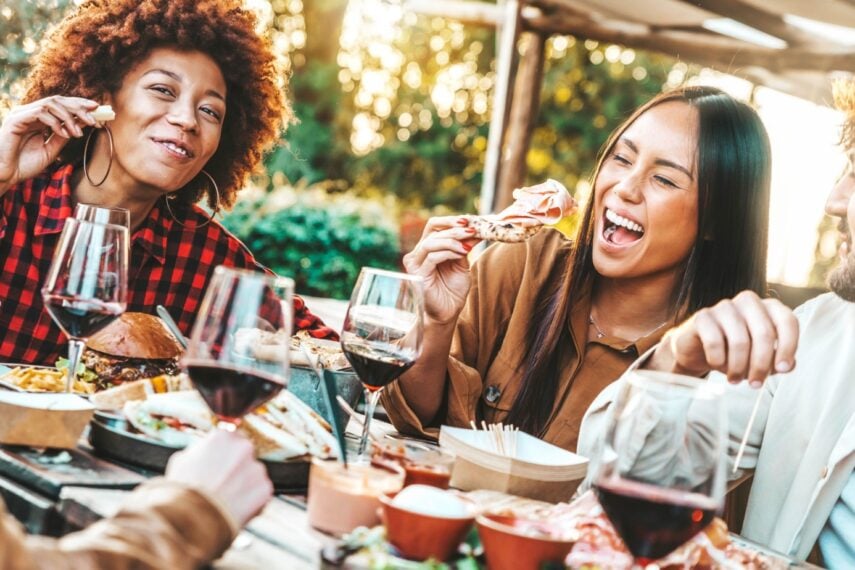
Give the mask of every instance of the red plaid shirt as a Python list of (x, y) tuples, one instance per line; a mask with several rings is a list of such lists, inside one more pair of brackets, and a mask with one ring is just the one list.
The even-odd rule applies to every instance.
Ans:
[[(73, 214), (70, 183), (73, 165), (58, 165), (8, 190), (2, 198), (0, 217), (0, 260), (4, 264), (0, 282), (0, 361), (53, 365), (58, 357), (67, 354), (67, 338), (44, 309), (40, 291), (50, 266), (54, 249), (66, 219)], [(131, 236), (128, 302), (128, 311), (153, 313), (158, 304), (164, 305), (186, 335), (190, 332), (207, 284), (216, 266), (221, 265), (269, 271), (257, 262), (247, 248), (216, 221), (199, 228), (209, 216), (197, 206), (187, 213), (184, 227), (174, 221), (162, 205), (163, 201), (157, 203), (144, 222)], [(337, 339), (337, 334), (308, 310), (303, 300), (294, 296), (294, 330), (309, 330), (313, 337)]]

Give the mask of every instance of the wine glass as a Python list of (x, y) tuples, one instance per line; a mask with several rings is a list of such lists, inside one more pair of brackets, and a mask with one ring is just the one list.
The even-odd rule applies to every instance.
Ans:
[[(726, 414), (722, 386), (698, 379), (669, 373), (637, 370), (630, 373), (613, 405), (607, 428), (602, 452), (594, 468), (594, 482), (600, 504), (634, 558), (637, 567), (641, 567), (668, 554), (706, 527), (723, 506), (726, 482)], [(651, 421), (657, 425), (650, 431)]]
[(125, 311), (127, 300), (128, 247), (128, 228), (117, 225), (96, 223), (69, 218), (65, 222), (46, 280), (41, 292), (46, 310), (69, 339), (67, 380), (66, 391), (72, 392), (78, 364), (88, 337), (102, 329)]
[(130, 228), (130, 215), (129, 210), (119, 207), (107, 207), (81, 203), (76, 203), (73, 216), (75, 219), (105, 224), (111, 224)]
[(239, 426), (243, 416), (277, 395), (288, 383), (291, 330), (293, 313), (292, 301), (294, 284), (291, 279), (273, 276), (253, 271), (219, 266), (215, 270), (202, 302), (182, 364), (194, 385), (217, 418), (217, 426), (232, 432)]
[(370, 423), (382, 389), (397, 378), (414, 364), (421, 351), (424, 326), (423, 278), (402, 273), (363, 267), (354, 287), (344, 322), (341, 340), (342, 350), (365, 387), (365, 418), (359, 448), (359, 460), (371, 460), (366, 451)]

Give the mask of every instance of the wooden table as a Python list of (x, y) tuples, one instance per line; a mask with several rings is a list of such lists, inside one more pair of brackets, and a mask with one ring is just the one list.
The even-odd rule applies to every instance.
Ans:
[[(71, 461), (49, 464), (56, 454), (46, 454), (42, 463), (40, 454), (33, 450), (0, 447), (0, 492), (10, 512), (20, 520), (31, 533), (58, 536), (83, 528), (116, 512), (132, 488), (143, 482), (152, 474), (130, 469), (93, 456), (87, 442), (81, 441), (78, 449), (72, 452)], [(257, 517), (243, 530), (223, 557), (213, 564), (214, 568), (232, 569), (243, 568), (322, 568), (321, 548), (335, 543), (335, 539), (312, 529), (308, 524), (304, 495), (277, 495)]]
[[(320, 553), (323, 547), (335, 542), (333, 538), (310, 528), (307, 519), (303, 496), (275, 496), (260, 515), (253, 519), (222, 558), (212, 565), (216, 569), (258, 568), (318, 568), (322, 566)], [(57, 508), (59, 515), (71, 525), (82, 528), (117, 511), (129, 491), (70, 487), (63, 490)]]
[[(57, 536), (83, 528), (116, 512), (132, 488), (153, 474), (130, 469), (93, 456), (87, 442), (81, 440), (77, 450), (72, 451), (72, 461), (53, 463), (56, 454), (40, 454), (33, 450), (0, 448), (0, 492), (10, 512), (24, 523), (30, 533)], [(211, 566), (217, 569), (285, 568), (291, 569), (323, 568), (321, 549), (336, 544), (334, 538), (314, 530), (308, 524), (304, 495), (289, 495), (279, 494), (241, 532), (223, 557)], [(750, 545), (772, 557), (785, 558), (758, 545)], [(792, 564), (790, 568), (817, 568), (808, 564)], [(506, 500), (520, 500), (505, 495)], [(744, 544), (748, 541), (733, 537)], [(475, 493), (495, 493), (487, 490)]]

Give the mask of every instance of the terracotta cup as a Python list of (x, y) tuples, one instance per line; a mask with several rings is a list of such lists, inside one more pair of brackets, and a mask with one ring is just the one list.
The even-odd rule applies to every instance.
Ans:
[(574, 542), (549, 537), (539, 523), (502, 515), (479, 515), (476, 520), (477, 529), (484, 549), (488, 570), (538, 570), (545, 563), (562, 563), (572, 548)]
[(381, 495), (380, 500), (382, 507), (382, 519), (387, 531), (387, 539), (404, 557), (415, 560), (426, 560), (430, 558), (441, 561), (447, 560), (453, 556), (471, 528), (475, 518), (474, 514), (466, 517), (450, 518), (427, 515), (399, 508), (392, 504), (393, 495)]

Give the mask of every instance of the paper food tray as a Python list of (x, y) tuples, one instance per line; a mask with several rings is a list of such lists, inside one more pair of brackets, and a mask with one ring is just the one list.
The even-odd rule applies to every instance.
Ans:
[(0, 391), (0, 443), (10, 445), (21, 445), (37, 447), (71, 448), (75, 446), (80, 435), (92, 416), (94, 408), (88, 401), (74, 394), (56, 393), (29, 393)]
[(459, 457), (464, 458), (473, 463), (498, 471), (522, 477), (534, 478), (544, 481), (564, 481), (582, 479), (587, 472), (588, 459), (543, 441), (523, 432), (514, 432), (516, 451), (514, 458), (500, 454), (495, 451), (493, 436), (490, 432), (442, 426), (439, 441), (441, 446), (449, 448)]

